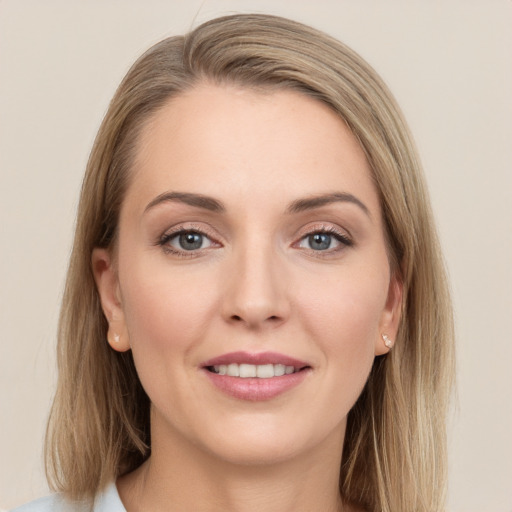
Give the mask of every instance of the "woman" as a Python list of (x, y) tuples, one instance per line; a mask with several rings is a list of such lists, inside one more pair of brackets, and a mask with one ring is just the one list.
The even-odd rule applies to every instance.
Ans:
[(446, 490), (445, 417), (453, 370), (451, 310), (444, 271), (421, 170), (408, 130), (390, 93), (374, 71), (350, 49), (316, 30), (285, 19), (261, 15), (237, 15), (208, 21), (184, 37), (171, 37), (154, 46), (135, 63), (117, 91), (98, 134), (86, 171), (60, 324), (58, 387), (49, 423), (46, 454), (49, 479), (57, 494), (20, 510), (163, 510), (250, 510), (442, 511)]

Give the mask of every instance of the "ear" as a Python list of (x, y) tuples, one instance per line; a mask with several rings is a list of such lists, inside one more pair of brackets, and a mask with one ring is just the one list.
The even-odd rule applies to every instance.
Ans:
[(395, 272), (391, 277), (388, 290), (388, 294), (385, 307), (382, 313), (379, 325), (379, 331), (378, 338), (375, 345), (375, 355), (382, 355), (388, 353), (391, 349), (396, 339), (402, 311), (403, 283)]
[(94, 248), (92, 255), (92, 267), (95, 281), (104, 314), (109, 324), (107, 340), (111, 347), (116, 351), (123, 352), (130, 349), (130, 344), (123, 310), (120, 295), (118, 279), (112, 255), (109, 250), (101, 248)]

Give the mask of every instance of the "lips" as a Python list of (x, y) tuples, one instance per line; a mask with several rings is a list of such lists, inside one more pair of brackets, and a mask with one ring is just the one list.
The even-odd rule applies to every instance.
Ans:
[(212, 383), (221, 391), (238, 399), (254, 401), (269, 400), (287, 391), (301, 383), (312, 368), (305, 362), (278, 353), (270, 352), (255, 354), (243, 352), (233, 352), (206, 361), (201, 366)]

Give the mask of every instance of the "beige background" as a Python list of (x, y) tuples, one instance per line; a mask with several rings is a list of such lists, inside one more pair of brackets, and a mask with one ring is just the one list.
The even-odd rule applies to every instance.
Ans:
[(450, 430), (450, 510), (457, 512), (512, 512), (512, 328), (511, 324), (512, 304), (512, 39), (511, 34), (512, 4), (511, 0), (367, 1), (340, 0), (280, 1), (190, 0), (186, 2), (158, 1), (82, 1), (0, 0), (0, 505), (7, 508), (47, 492), (41, 470), (41, 449), (45, 421), (55, 379), (54, 346), (58, 309), (70, 245), (78, 191), (88, 152), (113, 90), (136, 56), (163, 36), (180, 33), (209, 18), (235, 11), (260, 11), (288, 16), (323, 29), (354, 47), (384, 76), (406, 113), (421, 152), (451, 276), (457, 323), (459, 376), (458, 403)]

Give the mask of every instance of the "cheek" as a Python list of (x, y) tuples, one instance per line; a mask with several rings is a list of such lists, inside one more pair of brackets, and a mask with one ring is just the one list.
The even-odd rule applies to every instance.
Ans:
[(321, 381), (315, 399), (318, 406), (318, 415), (327, 429), (336, 427), (347, 415), (358, 399), (369, 376), (375, 357), (375, 344), (379, 334), (379, 325), (387, 294), (387, 278), (385, 270), (373, 274), (365, 270), (358, 273), (352, 266), (350, 273), (340, 273), (337, 278), (325, 281), (325, 286), (319, 287), (317, 282), (303, 280), (304, 285), (297, 296), (297, 308), (301, 313), (300, 331), (305, 332), (312, 346), (320, 351), (320, 356), (317, 362), (321, 369), (319, 373)]
[(125, 318), (133, 350), (137, 353), (140, 346), (147, 352), (154, 351), (158, 360), (160, 354), (180, 351), (185, 353), (199, 342), (209, 323), (214, 306), (215, 299), (209, 287), (203, 282), (204, 288), (198, 289), (199, 283), (178, 269), (170, 270), (168, 265), (154, 265), (151, 274), (143, 266), (131, 265), (129, 278), (122, 290), (122, 299)]
[(174, 412), (185, 410), (194, 398), (194, 389), (188, 385), (195, 372), (192, 356), (196, 347), (200, 345), (211, 322), (211, 315), (215, 308), (215, 299), (207, 287), (203, 290), (198, 290), (197, 286), (200, 281), (184, 277), (185, 273), (175, 269), (170, 272), (167, 265), (153, 265), (152, 272), (147, 272), (147, 265), (142, 265), (137, 272), (137, 266), (132, 266), (129, 278), (126, 285), (122, 290), (123, 308), (132, 351), (139, 378), (152, 403), (160, 410), (165, 410), (174, 417), (181, 418), (183, 414)]
[(321, 293), (313, 291), (319, 288), (313, 283), (302, 292), (300, 299), (303, 303), (301, 308), (304, 327), (320, 346), (329, 364), (341, 365), (348, 374), (356, 373), (362, 367), (371, 367), (375, 351), (375, 344), (378, 340), (380, 320), (385, 307), (388, 289), (387, 272), (376, 272), (368, 272), (368, 266), (359, 272), (353, 271), (334, 280), (330, 280)]

